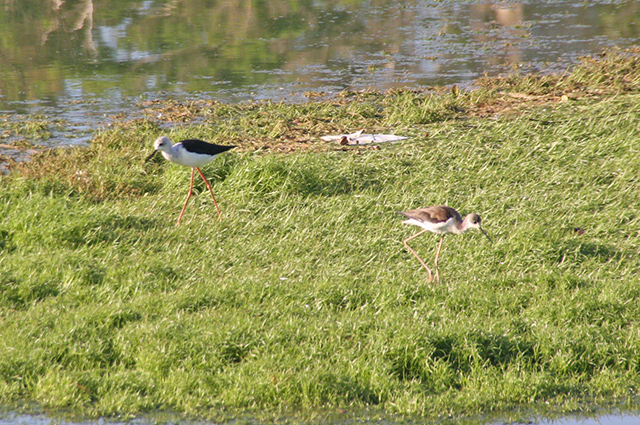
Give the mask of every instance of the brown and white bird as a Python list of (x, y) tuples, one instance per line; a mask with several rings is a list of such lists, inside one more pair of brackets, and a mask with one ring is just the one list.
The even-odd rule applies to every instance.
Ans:
[(197, 169), (209, 190), (220, 219), (222, 219), (222, 215), (212, 191), (211, 186), (199, 168), (209, 163), (219, 154), (234, 148), (236, 146), (226, 146), (209, 143), (196, 139), (184, 140), (173, 145), (169, 138), (165, 136), (161, 136), (154, 141), (154, 151), (147, 158), (144, 162), (150, 161), (158, 151), (162, 153), (162, 156), (169, 161), (191, 168), (191, 178), (189, 191), (183, 207), (177, 221), (177, 225), (179, 225), (193, 190), (194, 171)]
[(427, 271), (429, 275), (429, 282), (433, 282), (433, 275), (430, 269), (411, 247), (406, 243), (427, 231), (442, 235), (438, 244), (434, 263), (435, 265), (435, 273), (437, 282), (440, 283), (438, 268), (438, 259), (444, 235), (448, 233), (461, 234), (472, 228), (477, 228), (491, 241), (492, 241), (488, 234), (482, 229), (480, 216), (474, 213), (467, 215), (463, 220), (459, 213), (453, 208), (441, 205), (427, 207), (404, 212), (397, 212), (408, 218), (402, 223), (420, 226), (423, 230), (407, 238), (403, 241), (404, 245), (409, 249)]

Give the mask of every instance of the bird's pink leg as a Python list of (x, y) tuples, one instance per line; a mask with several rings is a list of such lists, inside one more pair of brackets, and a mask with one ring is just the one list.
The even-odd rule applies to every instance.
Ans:
[(201, 171), (197, 166), (196, 168), (200, 174), (206, 185), (209, 190), (215, 206), (219, 215), (220, 220), (222, 220), (222, 215), (215, 198), (213, 194), (211, 186)]
[(403, 241), (404, 245), (408, 248), (419, 261), (423, 267), (427, 270), (429, 278), (429, 283), (433, 283), (433, 275), (431, 271), (424, 262), (413, 249), (409, 246), (407, 242), (427, 231), (426, 229), (423, 230), (409, 237)]
[(194, 174), (194, 170), (192, 167), (191, 173), (190, 188), (186, 199), (184, 205), (178, 218), (176, 226), (180, 224), (181, 219), (183, 215), (189, 200), (192, 194), (193, 186)]
[(440, 239), (437, 250), (434, 263), (435, 265), (436, 280), (439, 285), (440, 282), (438, 265), (438, 260), (441, 247), (444, 238), (444, 234)]

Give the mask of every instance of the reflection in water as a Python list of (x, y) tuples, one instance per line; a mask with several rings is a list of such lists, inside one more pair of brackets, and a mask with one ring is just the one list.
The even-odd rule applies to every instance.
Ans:
[[(372, 87), (380, 90), (405, 85), (468, 84), (478, 76), (502, 74), (513, 69), (539, 70), (560, 59), (558, 67), (565, 68), (580, 55), (598, 52), (609, 44), (625, 46), (638, 41), (640, 2), (583, 1), (578, 3), (567, 0), (521, 3), (409, 0), (274, 0), (266, 1), (247, 0), (0, 0), (0, 59), (0, 109), (7, 112), (55, 114), (65, 119), (87, 120), (86, 111), (103, 115), (133, 108), (129, 97), (203, 96), (230, 102), (250, 99), (303, 100), (306, 90), (334, 91)], [(85, 107), (72, 109), (69, 101), (85, 103)]]
[[(489, 56), (487, 59), (488, 64), (492, 67), (503, 65), (512, 65), (520, 63), (522, 59), (521, 43), (515, 43), (508, 40), (523, 40), (527, 38), (529, 34), (528, 30), (524, 28), (524, 6), (521, 4), (479, 4), (470, 6), (471, 26), (473, 33), (477, 34), (477, 41), (483, 43), (502, 43), (503, 49), (502, 54)], [(491, 30), (504, 29), (503, 31), (493, 31)], [(504, 37), (498, 35), (504, 33)]]
[(93, 27), (93, 0), (84, 0), (77, 3), (73, 3), (60, 0), (50, 0), (51, 9), (54, 13), (54, 19), (49, 28), (45, 29), (42, 38), (42, 45), (46, 44), (51, 34), (55, 32), (66, 38), (68, 34), (78, 33), (82, 41), (83, 49), (92, 56), (97, 55), (97, 50), (93, 41), (92, 31)]

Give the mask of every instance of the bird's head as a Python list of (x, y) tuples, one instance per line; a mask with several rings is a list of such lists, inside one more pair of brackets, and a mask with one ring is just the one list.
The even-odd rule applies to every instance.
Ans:
[(162, 151), (167, 152), (171, 149), (172, 145), (172, 144), (169, 138), (165, 136), (160, 136), (162, 137), (157, 138), (154, 143), (154, 151), (146, 158), (145, 162), (147, 162), (152, 159), (155, 154), (159, 151)]
[(466, 227), (469, 228), (476, 228), (480, 230), (489, 240), (491, 242), (493, 241), (492, 240), (486, 232), (482, 229), (481, 224), (481, 219), (479, 215), (474, 213), (473, 213), (466, 215), (465, 220), (467, 223)]

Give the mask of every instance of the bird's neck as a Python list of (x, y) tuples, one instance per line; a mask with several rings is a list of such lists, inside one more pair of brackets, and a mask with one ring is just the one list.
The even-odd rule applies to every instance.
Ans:
[(161, 153), (164, 158), (169, 161), (171, 161), (177, 157), (178, 156), (176, 151), (173, 149), (169, 150), (171, 151), (162, 151)]
[(458, 234), (461, 234), (467, 232), (470, 228), (469, 224), (467, 219), (466, 218), (457, 226), (455, 226), (455, 228), (454, 232)]

